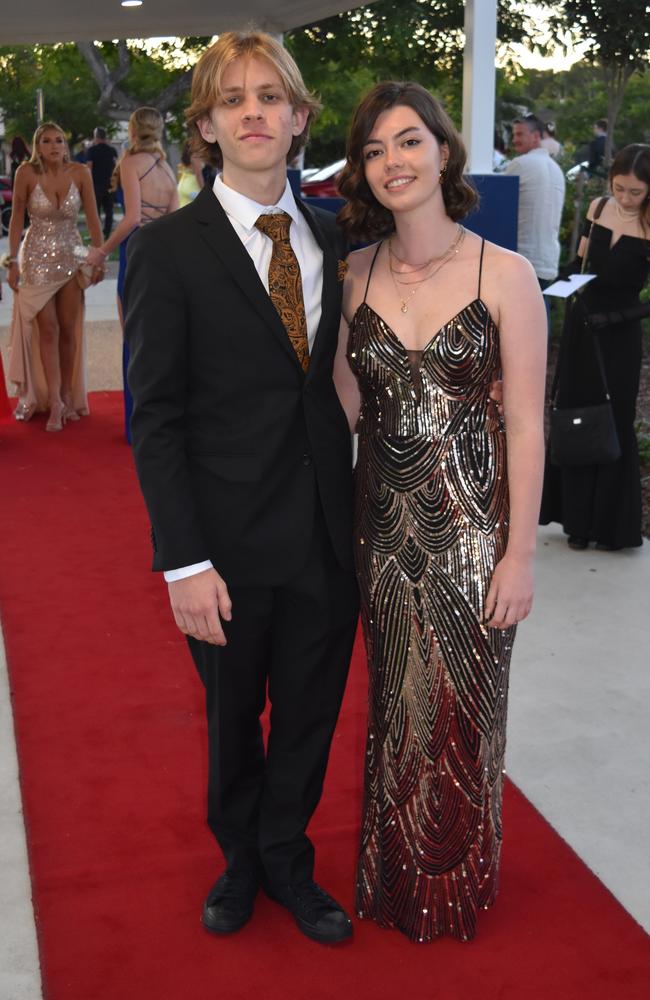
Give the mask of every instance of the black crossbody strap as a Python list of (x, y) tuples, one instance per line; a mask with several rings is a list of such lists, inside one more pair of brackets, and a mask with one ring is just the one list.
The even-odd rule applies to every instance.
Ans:
[[(565, 328), (560, 346), (560, 350), (550, 394), (550, 401), (553, 408), (555, 408), (560, 374), (570, 320), (570, 314), (565, 324)], [(598, 332), (590, 328), (596, 357), (606, 401), (610, 400), (608, 385), (599, 341)], [(581, 273), (585, 273), (591, 246), (592, 228), (589, 233), (586, 250), (582, 262)], [(599, 218), (605, 205), (610, 198), (604, 195), (600, 200), (594, 212), (594, 222)], [(575, 295), (575, 302), (567, 301), (567, 309), (573, 310), (577, 305), (579, 301), (576, 297), (580, 294), (579, 290)], [(589, 326), (586, 310), (585, 311), (585, 323)]]

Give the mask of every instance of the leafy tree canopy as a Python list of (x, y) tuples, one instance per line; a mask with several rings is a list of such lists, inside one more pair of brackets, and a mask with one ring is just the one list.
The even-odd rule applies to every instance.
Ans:
[[(307, 151), (307, 161), (321, 164), (343, 156), (346, 130), (354, 107), (363, 93), (381, 79), (406, 79), (418, 81), (436, 92), (459, 125), (461, 101), (461, 71), (464, 43), (464, 0), (400, 0), (399, 5), (390, 0), (379, 0), (371, 6), (361, 7), (294, 30), (285, 36), (285, 41), (301, 68), (308, 86), (320, 94), (325, 110), (313, 129), (312, 140)], [(500, 43), (522, 41), (534, 29), (526, 13), (526, 5), (516, 0), (500, 0), (498, 7)]]
[(550, 27), (560, 43), (568, 36), (574, 43), (583, 43), (584, 59), (599, 68), (607, 93), (607, 108), (605, 116), (610, 125), (605, 152), (605, 163), (610, 162), (614, 130), (628, 84), (633, 74), (644, 74), (650, 54), (650, 6), (642, 0), (556, 0), (551, 5)]
[(29, 140), (35, 127), (36, 89), (40, 87), (44, 94), (45, 117), (61, 125), (73, 145), (91, 134), (94, 126), (101, 125), (114, 132), (117, 121), (125, 121), (136, 107), (146, 104), (158, 107), (167, 119), (170, 136), (179, 139), (183, 128), (183, 111), (190, 82), (191, 69), (210, 38), (186, 38), (158, 44), (154, 47), (143, 41), (132, 41), (4, 47), (0, 48), (0, 72), (3, 78), (1, 102), (7, 136), (20, 134)]

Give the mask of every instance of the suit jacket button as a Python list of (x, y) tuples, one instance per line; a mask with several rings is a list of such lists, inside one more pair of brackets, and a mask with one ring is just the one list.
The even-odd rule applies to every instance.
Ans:
[(304, 466), (310, 466), (312, 461), (311, 456), (305, 453), (302, 457), (301, 461)]

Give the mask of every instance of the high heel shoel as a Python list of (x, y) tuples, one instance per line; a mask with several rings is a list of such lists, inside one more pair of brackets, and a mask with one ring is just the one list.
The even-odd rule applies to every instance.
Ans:
[(71, 396), (67, 394), (63, 395), (64, 415), (66, 422), (75, 422), (81, 420), (79, 415), (73, 406)]
[(51, 432), (56, 432), (62, 430), (68, 417), (67, 417), (65, 405), (61, 402), (51, 407), (48, 420), (46, 424), (46, 431)]
[(34, 413), (36, 408), (36, 403), (28, 404), (19, 401), (13, 412), (14, 420), (26, 422), (30, 420)]

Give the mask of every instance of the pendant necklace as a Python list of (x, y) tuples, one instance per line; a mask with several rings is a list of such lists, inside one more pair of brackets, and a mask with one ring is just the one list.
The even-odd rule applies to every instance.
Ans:
[[(458, 223), (458, 232), (454, 240), (441, 257), (433, 257), (426, 264), (417, 267), (408, 272), (395, 271), (390, 264), (390, 254), (401, 263), (409, 263), (400, 259), (393, 250), (389, 239), (389, 269), (400, 303), (400, 312), (407, 314), (410, 302), (424, 282), (431, 278), (450, 260), (460, 252), (465, 234), (465, 228)], [(420, 271), (431, 265), (434, 261), (438, 261), (437, 265), (426, 275), (413, 281), (398, 281), (395, 274), (408, 274)], [(405, 298), (402, 296), (399, 285), (415, 285)]]

